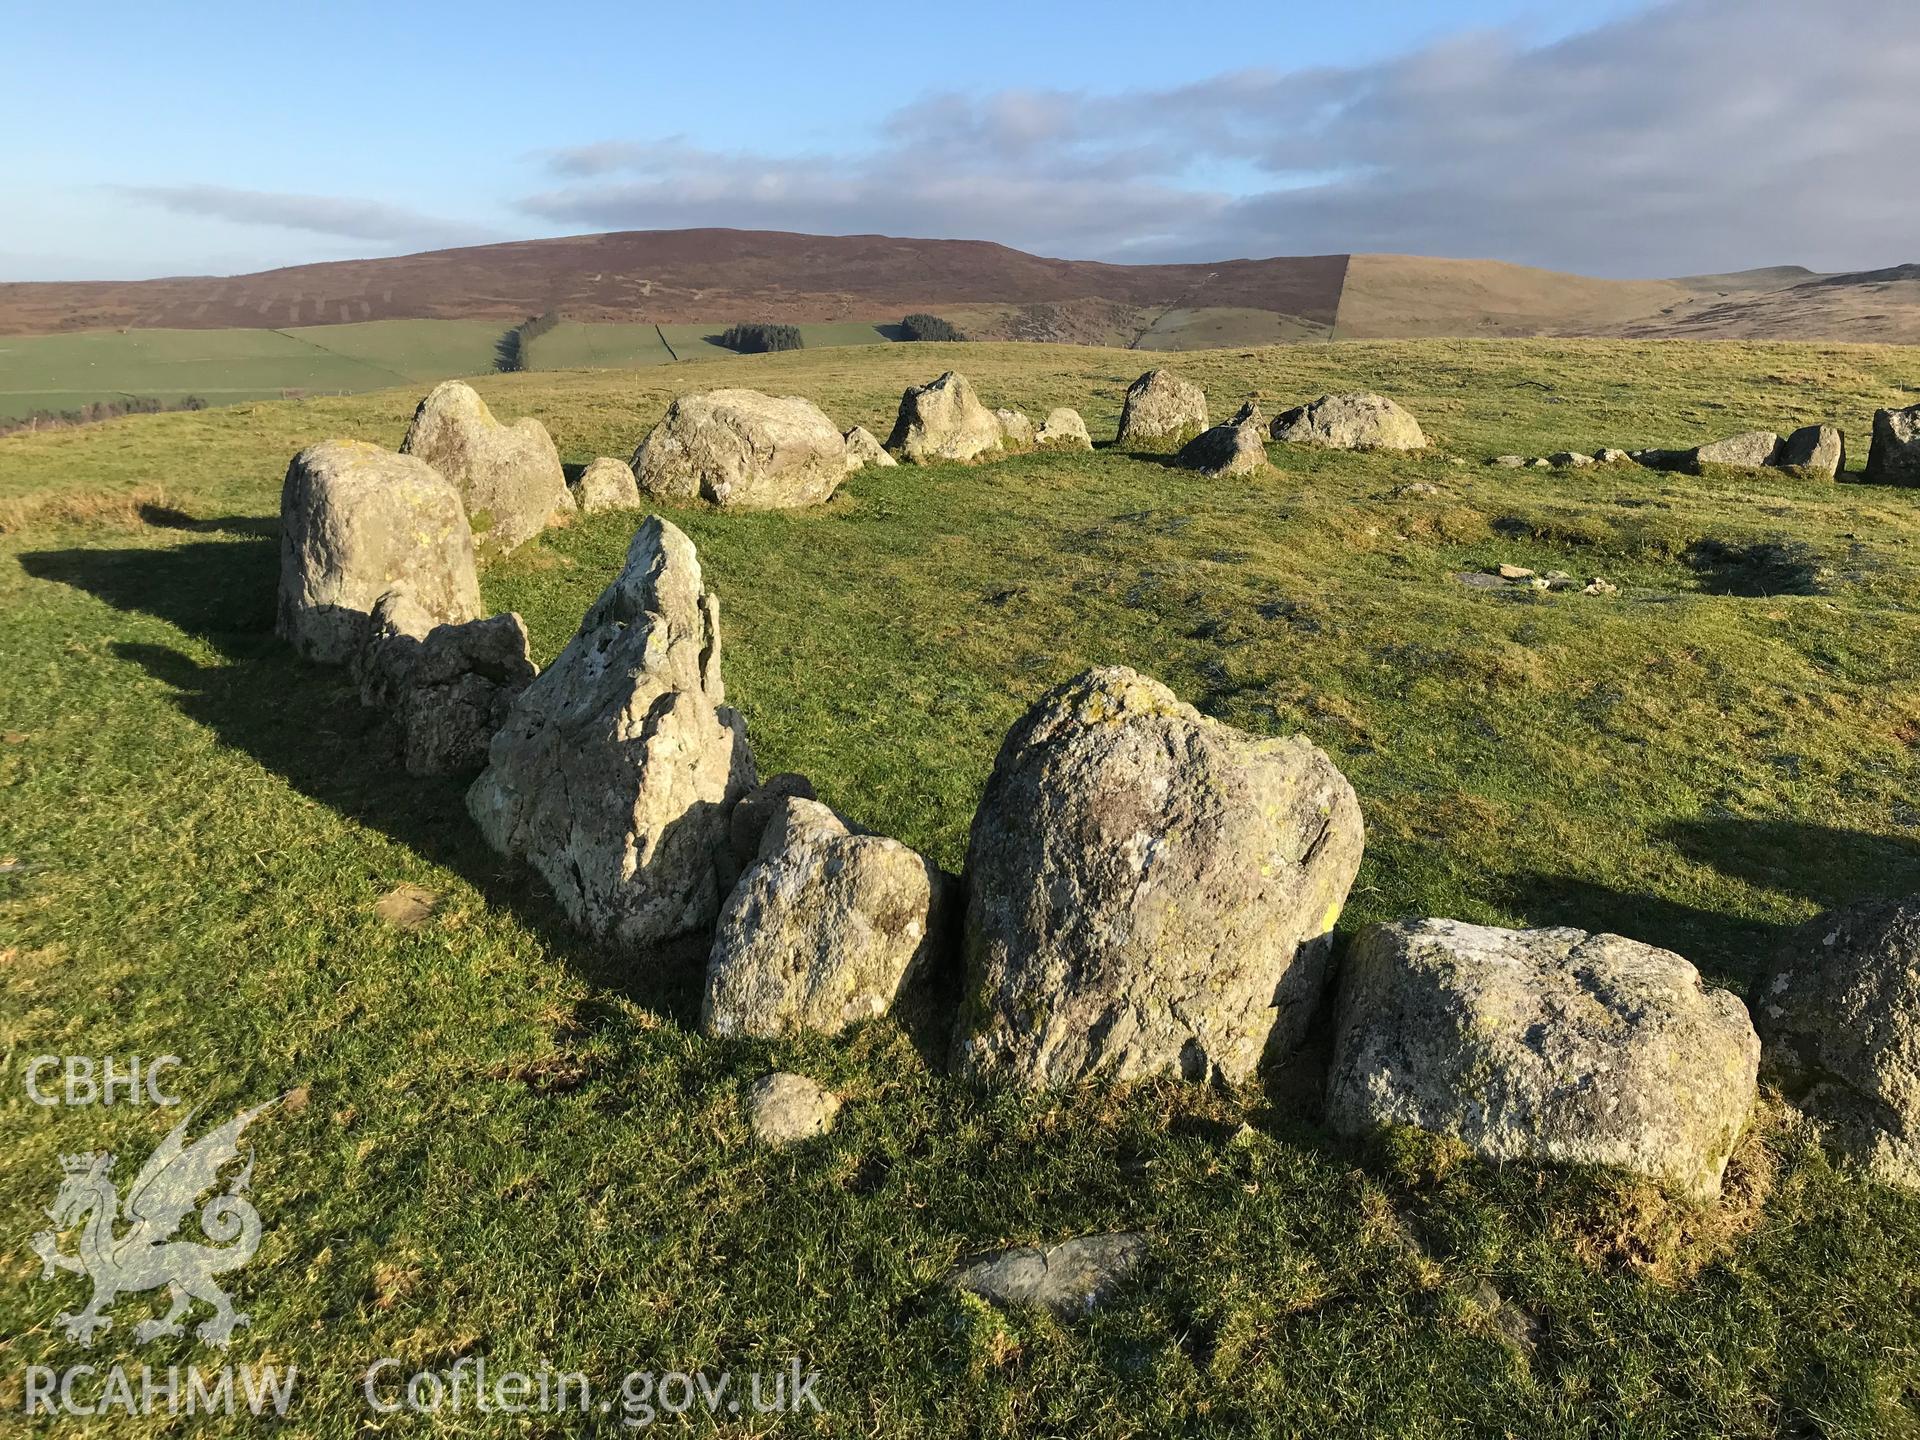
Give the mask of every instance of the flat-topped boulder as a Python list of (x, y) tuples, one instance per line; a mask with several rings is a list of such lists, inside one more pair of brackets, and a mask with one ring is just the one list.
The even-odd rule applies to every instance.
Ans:
[(576, 507), (554, 444), (543, 424), (527, 416), (509, 426), (498, 421), (478, 394), (462, 381), (447, 381), (437, 386), (419, 403), (400, 450), (425, 461), (451, 482), (460, 493), (477, 540), (491, 549), (511, 549), (541, 532), (555, 515), (572, 512)]
[(1845, 469), (1846, 451), (1844, 432), (1832, 425), (1818, 424), (1800, 428), (1791, 433), (1782, 444), (1774, 462), (1781, 468), (1799, 471), (1818, 478), (1835, 479)]
[(1077, 410), (1065, 407), (1056, 407), (1049, 412), (1034, 434), (1035, 447), (1042, 450), (1091, 451), (1093, 447), (1090, 435), (1083, 419)]
[(1733, 468), (1764, 468), (1773, 466), (1780, 454), (1782, 442), (1777, 432), (1756, 430), (1742, 433), (1685, 452), (1684, 463), (1693, 469), (1709, 464)]
[(525, 860), (544, 878), (564, 911), (579, 929), (630, 953), (711, 927), (739, 872), (730, 843), (729, 812), (756, 779), (743, 719), (723, 702), (718, 601), (705, 587), (695, 547), (679, 530), (655, 515), (635, 532), (621, 574), (601, 593), (560, 655), (519, 697), (490, 745), (488, 766), (467, 793), (467, 808), (494, 849)]
[(633, 454), (632, 465), (640, 490), (648, 496), (684, 504), (702, 500), (723, 508), (750, 509), (796, 508), (818, 504), (829, 498), (848, 472), (848, 447), (844, 435), (813, 401), (799, 396), (774, 397), (749, 389), (728, 388), (680, 396)]
[(417, 775), (473, 774), (485, 766), (490, 743), (517, 699), (538, 673), (531, 659), (528, 634), (520, 615), (510, 613), (453, 624), (439, 623), (403, 589), (385, 595), (373, 612), (371, 635), (354, 663), (363, 703), (391, 714), (401, 734), (406, 770)]
[(1883, 409), (1875, 412), (1865, 478), (1871, 482), (1905, 485), (1920, 485), (1920, 404), (1902, 409)]
[(1256, 406), (1249, 402), (1227, 423), (1206, 430), (1182, 448), (1176, 458), (1178, 464), (1216, 478), (1244, 475), (1267, 468), (1269, 464)]
[(1172, 449), (1192, 439), (1208, 427), (1206, 398), (1203, 389), (1164, 368), (1157, 368), (1138, 377), (1127, 390), (1115, 444)]
[(625, 461), (610, 457), (598, 457), (587, 465), (570, 487), (578, 507), (584, 513), (591, 514), (640, 508), (641, 500), (633, 471)]
[(793, 796), (779, 800), (765, 829), (757, 860), (742, 874), (721, 913), (708, 964), (701, 1021), (708, 1034), (771, 1038), (793, 1029), (835, 1036), (854, 1024), (886, 1013), (898, 995), (927, 971), (945, 934), (946, 882), (938, 868), (898, 840), (854, 831), (837, 814), (815, 800)]
[(1003, 407), (995, 410), (994, 414), (1001, 427), (1003, 446), (1010, 450), (1024, 450), (1032, 447), (1035, 439), (1035, 428), (1030, 418), (1023, 412), (1014, 408)]
[(1048, 1089), (1095, 1077), (1124, 1080), (1160, 1074), (1240, 1082), (1252, 1075), (1264, 1058), (1297, 1048), (1324, 990), (1330, 935), (1360, 861), (1363, 836), (1358, 800), (1333, 763), (1305, 738), (1256, 738), (1201, 715), (1153, 679), (1116, 667), (1091, 671), (1044, 696), (1006, 736), (973, 824), (966, 868), (966, 996), (952, 1047), (958, 1071), (983, 1084)]
[(895, 425), (886, 447), (908, 462), (969, 461), (1000, 451), (1005, 436), (999, 419), (982, 404), (967, 377), (950, 370), (927, 384), (908, 388), (903, 394)]
[(885, 449), (873, 435), (862, 427), (856, 426), (845, 432), (844, 436), (846, 469), (850, 472), (872, 465), (878, 467), (895, 467), (898, 462)]
[(1820, 916), (1788, 932), (1756, 977), (1749, 994), (1749, 1007), (1762, 1041), (1762, 1067), (1792, 1107), (1816, 1128), (1823, 1143), (1883, 1183), (1920, 1188), (1920, 895), (1899, 901), (1867, 900)]
[(476, 572), (474, 542), (460, 494), (444, 476), (423, 461), (359, 441), (333, 440), (307, 447), (293, 458), (284, 480), (281, 501), (281, 559), (276, 628), (304, 657), (325, 663), (346, 664), (360, 651), (371, 629), (371, 614), (383, 595), (402, 587), (435, 623), (460, 623), (483, 614)]
[(1712, 1198), (1755, 1102), (1759, 1041), (1738, 996), (1706, 987), (1692, 965), (1676, 954), (1614, 935), (1561, 928), (1513, 931), (1437, 918), (1371, 926), (1354, 939), (1342, 961), (1327, 1098), (1328, 1122), (1344, 1133), (1397, 1124), (1455, 1137), (1489, 1160), (1611, 1165), (1665, 1182), (1696, 1197)]
[(1425, 448), (1428, 442), (1417, 420), (1395, 401), (1370, 391), (1323, 395), (1312, 402), (1283, 411), (1273, 419), (1270, 430), (1273, 440), (1343, 450), (1380, 450), (1409, 451)]

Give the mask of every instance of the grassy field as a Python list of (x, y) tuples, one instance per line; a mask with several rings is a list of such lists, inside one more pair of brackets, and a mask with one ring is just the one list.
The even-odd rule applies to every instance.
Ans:
[[(301, 1368), (289, 1434), (371, 1434), (357, 1385), (372, 1361), (582, 1371), (819, 1367), (825, 1414), (790, 1429), (826, 1435), (1882, 1436), (1920, 1434), (1920, 1199), (1841, 1175), (1766, 1113), (1735, 1157), (1724, 1203), (1702, 1211), (1612, 1175), (1488, 1167), (1408, 1135), (1347, 1143), (1324, 1133), (1294, 1076), (1235, 1091), (1169, 1084), (1033, 1098), (971, 1094), (926, 1062), (927, 1037), (888, 1018), (837, 1042), (719, 1043), (695, 1032), (700, 956), (622, 967), (567, 931), (535, 885), (480, 844), (455, 782), (410, 779), (343, 674), (298, 663), (272, 635), (279, 478), (296, 447), (335, 434), (397, 445), (419, 389), (256, 404), (0, 440), (0, 1038), (10, 1075), (37, 1054), (181, 1055), (176, 1088), (212, 1119), (290, 1091), (249, 1133), (265, 1249), (232, 1285), (253, 1320), (226, 1358)], [(819, 511), (761, 516), (676, 509), (723, 601), (728, 695), (747, 715), (760, 770), (804, 769), (829, 803), (954, 865), (1000, 735), (1042, 690), (1092, 663), (1132, 663), (1236, 726), (1310, 735), (1355, 783), (1369, 846), (1342, 928), (1410, 913), (1611, 929), (1686, 953), (1716, 982), (1739, 986), (1782, 927), (1856, 896), (1920, 891), (1920, 492), (1765, 475), (1488, 469), (1493, 453), (1690, 444), (1745, 428), (1838, 419), (1862, 453), (1871, 408), (1914, 400), (1911, 353), (1870, 347), (1432, 341), (1200, 352), (1177, 360), (1221, 416), (1250, 395), (1272, 410), (1338, 386), (1377, 386), (1420, 416), (1435, 453), (1407, 459), (1273, 449), (1271, 475), (1217, 483), (1123, 451), (858, 473)], [(629, 452), (676, 392), (725, 383), (814, 396), (838, 422), (885, 433), (902, 387), (957, 365), (992, 404), (1077, 405), (1104, 439), (1143, 357), (1124, 351), (984, 344), (817, 350), (606, 375), (534, 372), (478, 382), (497, 414), (542, 418), (569, 462)], [(179, 1115), (138, 1109), (43, 1110), (9, 1084), (1, 1114), (1, 1406), (18, 1411), (28, 1363), (215, 1363), (184, 1342), (130, 1343), (139, 1298), (91, 1353), (65, 1343), (52, 1319), (84, 1296), (77, 1276), (45, 1284), (25, 1243), (58, 1184), (60, 1152), (113, 1147), (123, 1183)], [(946, 1291), (941, 1278), (972, 1250), (1125, 1227), (1152, 1238), (1144, 1272), (1091, 1318), (1001, 1315)], [(484, 577), (490, 604), (523, 613), (545, 661), (618, 565), (634, 519), (612, 514), (550, 532)], [(814, 1074), (849, 1100), (832, 1136), (783, 1155), (750, 1146), (742, 1097), (773, 1066)], [(1611, 579), (1618, 596), (1482, 592), (1453, 577), (1505, 561)], [(424, 920), (393, 924), (375, 906), (402, 885), (435, 897)], [(495, 1433), (472, 1414), (405, 1425), (422, 1433)], [(513, 1433), (581, 1434), (556, 1418)]]

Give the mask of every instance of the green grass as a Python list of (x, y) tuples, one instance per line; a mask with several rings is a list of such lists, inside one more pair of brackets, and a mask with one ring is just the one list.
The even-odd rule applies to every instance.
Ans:
[(564, 320), (548, 332), (535, 338), (529, 345), (533, 370), (624, 368), (669, 363), (674, 358), (652, 323), (584, 323)]
[[(826, 1372), (822, 1434), (1897, 1435), (1920, 1431), (1920, 1200), (1841, 1175), (1763, 1115), (1721, 1208), (1700, 1212), (1608, 1175), (1486, 1167), (1410, 1138), (1348, 1144), (1322, 1133), (1285, 1084), (1226, 1091), (1171, 1084), (1039, 1098), (975, 1095), (943, 1078), (892, 1019), (836, 1042), (714, 1043), (694, 1031), (698, 956), (622, 967), (567, 931), (524, 874), (484, 850), (451, 782), (410, 780), (342, 674), (298, 663), (272, 635), (278, 479), (295, 447), (333, 433), (397, 444), (418, 389), (127, 420), (0, 443), (0, 858), (0, 1036), (9, 1072), (37, 1053), (181, 1054), (180, 1088), (215, 1116), (299, 1086), (306, 1103), (252, 1130), (266, 1251), (233, 1285), (253, 1319), (229, 1359), (299, 1364), (306, 1381), (292, 1434), (361, 1435), (357, 1376), (377, 1356), (573, 1369), (773, 1368), (792, 1353)], [(1857, 895), (1920, 891), (1920, 493), (1771, 475), (1496, 471), (1492, 453), (1694, 442), (1741, 429), (1839, 418), (1861, 448), (1872, 407), (1910, 400), (1911, 358), (1890, 348), (1418, 341), (1195, 354), (1176, 361), (1223, 415), (1248, 394), (1272, 409), (1342, 385), (1374, 386), (1410, 405), (1437, 442), (1433, 456), (1372, 458), (1272, 447), (1272, 475), (1216, 483), (1119, 451), (857, 474), (819, 511), (768, 516), (677, 510), (723, 600), (729, 697), (746, 712), (761, 770), (805, 769), (830, 803), (953, 864), (1004, 729), (1046, 687), (1092, 663), (1132, 663), (1237, 726), (1310, 735), (1361, 794), (1369, 851), (1341, 928), (1408, 913), (1612, 929), (1681, 950), (1718, 983), (1740, 984), (1781, 927)], [(1104, 440), (1140, 355), (1004, 344), (817, 350), (611, 375), (493, 375), (478, 386), (500, 416), (539, 415), (569, 462), (628, 452), (676, 392), (728, 382), (817, 397), (838, 422), (884, 432), (904, 384), (960, 367), (991, 404), (1076, 405)], [(56, 1186), (58, 1152), (111, 1145), (126, 1179), (176, 1115), (36, 1109), (12, 1087), (0, 1116), (0, 1206), (19, 1236), (0, 1271), (0, 1405), (18, 1408), (23, 1366), (80, 1359), (50, 1325), (79, 1283), (43, 1284), (24, 1243)], [(939, 1280), (968, 1251), (1128, 1225), (1148, 1232), (1154, 1255), (1140, 1278), (1092, 1318), (1002, 1317), (945, 1293)], [(617, 566), (633, 522), (607, 515), (551, 532), (484, 577), (489, 602), (523, 613), (546, 660)], [(773, 1065), (813, 1073), (849, 1097), (830, 1138), (778, 1157), (748, 1145), (741, 1097)], [(1449, 577), (1503, 560), (1613, 579), (1618, 597), (1482, 593)], [(440, 897), (420, 930), (394, 930), (371, 907), (400, 883)], [(1532, 1317), (1531, 1351), (1501, 1341), (1489, 1295)], [(205, 1365), (204, 1352), (160, 1342), (124, 1359)], [(127, 1300), (100, 1362), (146, 1310)]]

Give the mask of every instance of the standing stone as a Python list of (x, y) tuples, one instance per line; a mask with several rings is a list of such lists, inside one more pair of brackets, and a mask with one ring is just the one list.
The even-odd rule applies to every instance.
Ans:
[(1424, 448), (1428, 442), (1415, 417), (1391, 399), (1369, 392), (1324, 395), (1309, 404), (1294, 407), (1276, 416), (1271, 426), (1271, 437), (1277, 441), (1345, 450), (1385, 450), (1408, 451)]
[(872, 465), (878, 467), (895, 467), (898, 462), (884, 449), (873, 435), (862, 427), (856, 426), (845, 432), (844, 441), (846, 452), (846, 469), (850, 472)]
[(1331, 931), (1361, 859), (1363, 825), (1354, 792), (1328, 758), (1303, 738), (1255, 738), (1200, 715), (1160, 684), (1123, 667), (1092, 670), (1045, 696), (1006, 737), (973, 824), (967, 865), (966, 1004), (954, 1040), (956, 1067), (976, 1081), (1036, 1088), (1064, 1086), (1096, 1075), (1121, 1080), (1157, 1074), (1244, 1080), (1270, 1052), (1276, 1057), (1297, 1047), (1324, 988)]
[(508, 551), (541, 532), (556, 513), (571, 513), (575, 507), (556, 448), (542, 423), (528, 416), (509, 426), (501, 424), (474, 390), (460, 381), (447, 381), (435, 387), (419, 404), (400, 450), (424, 460), (439, 472), (460, 492), (477, 539), (484, 545)]
[(1697, 447), (1685, 453), (1686, 462), (1695, 469), (1703, 465), (1717, 465), (1735, 468), (1762, 468), (1775, 464), (1782, 442), (1774, 431), (1750, 431), (1717, 442)]
[(708, 1034), (773, 1038), (791, 1029), (836, 1035), (855, 1023), (879, 1016), (930, 967), (944, 929), (945, 881), (939, 869), (902, 843), (880, 836), (853, 832), (833, 811), (813, 800), (794, 797), (780, 802), (764, 835), (757, 862), (746, 870), (723, 908), (708, 963), (701, 1025)]
[(1837, 427), (1829, 425), (1812, 425), (1795, 430), (1785, 439), (1775, 462), (1780, 468), (1797, 470), (1818, 478), (1836, 479), (1845, 467), (1846, 454), (1844, 433)]
[(1404, 1125), (1456, 1137), (1487, 1159), (1615, 1166), (1663, 1181), (1703, 1199), (1718, 1195), (1724, 1167), (1755, 1103), (1759, 1041), (1737, 995), (1704, 987), (1696, 970), (1680, 956), (1621, 937), (1562, 928), (1513, 931), (1435, 919), (1371, 926), (1353, 941), (1343, 962), (1327, 1096), (1328, 1120), (1339, 1132), (1358, 1133), (1379, 1125)]
[(729, 811), (755, 780), (743, 719), (724, 704), (717, 598), (705, 590), (695, 548), (680, 531), (656, 515), (636, 531), (621, 574), (602, 592), (559, 657), (522, 694), (490, 747), (489, 764), (468, 792), (467, 807), (495, 850), (523, 858), (542, 875), (573, 922), (585, 932), (630, 952), (711, 927), (737, 875), (729, 838)]
[(334, 440), (307, 447), (292, 458), (281, 496), (281, 564), (276, 631), (308, 659), (340, 665), (351, 661), (367, 639), (373, 608), (389, 590), (402, 586), (435, 622), (459, 623), (482, 614), (472, 535), (459, 493), (444, 477), (422, 461), (358, 441)]
[(1035, 447), (1042, 450), (1091, 451), (1093, 447), (1085, 422), (1077, 411), (1066, 407), (1058, 407), (1049, 412), (1035, 434)]
[(1920, 404), (1899, 410), (1883, 409), (1875, 412), (1869, 456), (1866, 468), (1866, 479), (1871, 482), (1904, 485), (1920, 485)]
[(1208, 429), (1184, 446), (1176, 457), (1176, 463), (1215, 478), (1243, 475), (1266, 469), (1269, 464), (1256, 408), (1252, 402), (1247, 402), (1235, 416), (1225, 424)]
[(1170, 449), (1183, 444), (1207, 428), (1206, 396), (1200, 387), (1161, 367), (1141, 375), (1127, 390), (1115, 444)]
[(792, 797), (808, 800), (817, 799), (813, 785), (805, 775), (794, 772), (779, 772), (767, 777), (753, 788), (734, 806), (729, 819), (730, 846), (738, 866), (743, 871), (757, 859), (765, 833), (785, 799)]
[(1003, 443), (1006, 448), (1012, 450), (1024, 450), (1033, 447), (1035, 436), (1035, 429), (1030, 419), (1021, 410), (1003, 407), (995, 410), (994, 414), (1001, 427)]
[(618, 458), (600, 457), (588, 464), (571, 488), (576, 503), (581, 511), (589, 514), (640, 508), (641, 502), (635, 477), (630, 466)]
[(1920, 895), (1901, 901), (1867, 901), (1825, 914), (1789, 932), (1754, 982), (1748, 1001), (1762, 1041), (1762, 1064), (1798, 1113), (1816, 1126), (1825, 1142), (1883, 1183), (1920, 1188)]
[(886, 447), (910, 462), (969, 461), (1000, 450), (1004, 436), (999, 419), (980, 402), (968, 378), (950, 370), (928, 384), (907, 388), (902, 397), (895, 426)]
[(372, 632), (355, 665), (363, 703), (392, 714), (403, 739), (406, 770), (415, 775), (472, 774), (487, 764), (488, 746), (517, 699), (538, 673), (530, 657), (528, 634), (520, 616), (511, 613), (454, 624), (439, 624), (403, 589), (383, 596), (372, 615)]
[(773, 397), (748, 389), (728, 388), (678, 397), (635, 452), (632, 463), (641, 491), (656, 498), (685, 503), (703, 499), (722, 508), (755, 509), (794, 508), (819, 504), (829, 498), (848, 472), (846, 439), (814, 402), (799, 396)]

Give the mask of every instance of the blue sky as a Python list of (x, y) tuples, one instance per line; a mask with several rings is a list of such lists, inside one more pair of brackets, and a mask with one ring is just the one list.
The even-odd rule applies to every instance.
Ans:
[(465, 4), (262, 6), (255, 2), (178, 9), (108, 3), (75, 17), (46, 6), (8, 18), (9, 78), (0, 100), (7, 186), (0, 214), (0, 279), (95, 278), (214, 272), (599, 229), (704, 224), (989, 238), (1050, 254), (1142, 260), (1387, 249), (1502, 258), (1606, 274), (1656, 274), (1793, 260), (1828, 268), (1895, 263), (1920, 214), (1869, 162), (1914, 153), (1920, 42), (1908, 0), (1570, 0), (1288, 5), (1038, 4)]

